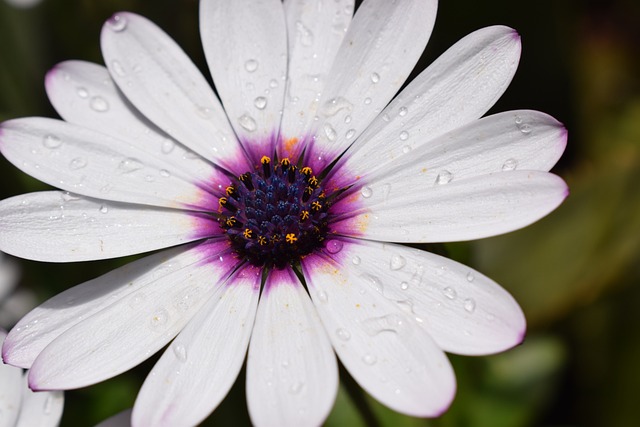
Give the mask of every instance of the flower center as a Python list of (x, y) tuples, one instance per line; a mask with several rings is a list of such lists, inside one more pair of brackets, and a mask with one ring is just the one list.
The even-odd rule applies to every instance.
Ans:
[(233, 248), (239, 257), (256, 266), (281, 269), (298, 261), (306, 255), (321, 247), (329, 229), (328, 223), (330, 203), (320, 181), (309, 167), (297, 168), (287, 157), (275, 163), (267, 155), (261, 158), (261, 166), (253, 172), (247, 172), (239, 176), (226, 190), (226, 196), (219, 199), (220, 213), (219, 222), (229, 239)]

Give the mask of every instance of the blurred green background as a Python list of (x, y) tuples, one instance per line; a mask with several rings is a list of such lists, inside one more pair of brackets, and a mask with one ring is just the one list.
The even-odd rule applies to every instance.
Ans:
[[(449, 412), (436, 421), (403, 417), (369, 400), (370, 407), (382, 426), (476, 426), (499, 427), (536, 426), (638, 426), (638, 385), (640, 381), (640, 40), (640, 3), (636, 0), (584, 1), (577, 0), (522, 2), (503, 0), (442, 0), (432, 38), (413, 75), (421, 71), (450, 45), (474, 29), (493, 24), (509, 25), (521, 33), (523, 49), (519, 70), (510, 88), (491, 112), (527, 107), (547, 112), (563, 122), (569, 130), (568, 150), (554, 170), (570, 184), (571, 196), (556, 212), (530, 227), (507, 235), (474, 242), (445, 245), (451, 257), (475, 267), (500, 283), (516, 297), (528, 317), (529, 331), (524, 345), (501, 355), (476, 358), (451, 356), (458, 378), (458, 394)], [(152, 19), (173, 36), (206, 74), (198, 33), (197, 0), (45, 0), (35, 8), (17, 9), (0, 0), (0, 120), (23, 116), (57, 116), (47, 101), (43, 85), (45, 72), (63, 59), (83, 59), (101, 63), (98, 35), (103, 21), (118, 10), (135, 11)], [(92, 425), (133, 404), (136, 394), (155, 358), (134, 370), (99, 385), (67, 393), (62, 426)], [(19, 260), (23, 272), (20, 286), (34, 291), (39, 301), (129, 261), (121, 260), (60, 265)], [(205, 425), (248, 425), (242, 379)], [(0, 158), (0, 198), (47, 188)], [(367, 425), (348, 394), (343, 388), (327, 426)]]

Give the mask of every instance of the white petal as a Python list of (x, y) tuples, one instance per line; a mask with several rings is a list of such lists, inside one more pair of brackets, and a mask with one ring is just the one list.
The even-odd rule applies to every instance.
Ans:
[(247, 364), (247, 400), (252, 423), (258, 426), (284, 426), (321, 425), (329, 414), (337, 393), (338, 384), (337, 363), (329, 341), (316, 312), (304, 288), (292, 272), (273, 270), (268, 280), (260, 302), (250, 346)]
[[(327, 82), (328, 73), (332, 66), (336, 55), (350, 23), (354, 8), (354, 0), (325, 1), (321, 0), (285, 0), (284, 4), (287, 22), (289, 53), (289, 61), (287, 89), (281, 131), (282, 136), (291, 142), (290, 138), (301, 138), (308, 135), (314, 125), (313, 120), (317, 113), (319, 99), (318, 94), (322, 92)], [(290, 143), (285, 145), (281, 157), (296, 157), (302, 148)]]
[(450, 48), (408, 85), (378, 117), (350, 149), (349, 162), (357, 167), (373, 152), (385, 162), (393, 155), (397, 155), (427, 142), (444, 133), (457, 128), (477, 119), (487, 112), (507, 88), (516, 71), (521, 51), (520, 37), (513, 29), (501, 26), (492, 26), (473, 32)]
[[(4, 364), (3, 358), (0, 356), (0, 414), (2, 417), (0, 420), (3, 427), (7, 427), (14, 426), (18, 416), (21, 404), (22, 397), (23, 377), (23, 370), (9, 365)], [(4, 341), (6, 336), (6, 332), (0, 328), (0, 346)]]
[(217, 164), (241, 172), (245, 166), (238, 167), (243, 161), (241, 148), (213, 91), (197, 68), (175, 42), (159, 28), (144, 17), (130, 13), (117, 13), (104, 25), (101, 35), (101, 45), (104, 58), (111, 75), (127, 98), (150, 120), (167, 133), (191, 149)]
[(121, 412), (103, 421), (94, 427), (131, 427), (131, 419), (132, 409), (128, 409)]
[(156, 364), (142, 386), (134, 407), (133, 424), (141, 426), (185, 426), (196, 425), (203, 421), (224, 398), (233, 384), (243, 364), (254, 320), (259, 294), (261, 275), (259, 270), (249, 268), (233, 277), (219, 293), (213, 296), (175, 339)]
[(120, 140), (125, 141), (145, 152), (143, 160), (159, 157), (172, 166), (160, 175), (168, 179), (167, 173), (182, 176), (190, 182), (206, 184), (203, 180), (208, 179), (218, 173), (212, 165), (168, 136), (136, 110), (116, 87), (108, 71), (104, 66), (84, 61), (67, 61), (58, 64), (47, 74), (46, 85), (48, 97), (58, 113), (68, 122), (99, 131)]
[(345, 367), (359, 384), (371, 395), (385, 405), (396, 411), (414, 416), (437, 416), (449, 407), (455, 393), (455, 378), (451, 365), (443, 352), (410, 314), (405, 312), (393, 301), (385, 297), (383, 284), (379, 278), (365, 271), (360, 271), (352, 261), (358, 254), (357, 246), (341, 241), (344, 246), (340, 254), (340, 262), (335, 262), (316, 256), (308, 257), (302, 262), (310, 293), (335, 350)]
[(449, 259), (427, 252), (404, 246), (357, 240), (347, 247), (349, 251), (345, 256), (358, 261), (348, 268), (355, 274), (377, 278), (383, 295), (416, 320), (443, 350), (457, 354), (474, 355), (492, 354), (513, 347), (521, 342), (526, 328), (526, 322), (521, 309), (511, 295), (493, 281), (475, 270)]
[(568, 188), (562, 179), (550, 173), (535, 171), (517, 171), (500, 172), (459, 180), (446, 170), (440, 170), (435, 179), (427, 178), (419, 172), (411, 174), (398, 173), (367, 185), (357, 195), (364, 209), (346, 221), (349, 226), (340, 226), (340, 232), (375, 240), (399, 242), (445, 242), (477, 239), (509, 232), (526, 226), (545, 216), (558, 207), (568, 194)]
[(350, 145), (387, 104), (405, 81), (423, 51), (430, 36), (435, 19), (437, 4), (436, 0), (408, 0), (402, 1), (371, 0), (363, 2), (356, 13), (327, 78), (327, 86), (323, 92), (320, 107), (320, 127), (317, 132), (318, 155), (330, 159)]
[[(69, 328), (45, 347), (35, 360), (29, 372), (30, 387), (35, 390), (73, 389), (105, 380), (125, 371), (145, 360), (169, 342), (202, 307), (209, 298), (218, 292), (236, 262), (227, 259), (227, 254), (219, 250), (226, 244), (220, 243), (211, 247), (204, 245), (192, 249), (200, 254), (200, 259), (192, 255), (194, 263), (183, 265), (179, 264), (149, 280), (143, 272), (141, 279), (146, 283), (130, 292), (119, 293), (118, 299)], [(51, 318), (56, 319), (56, 314), (52, 313)]]
[(22, 389), (23, 397), (19, 417), (14, 427), (52, 427), (57, 426), (62, 416), (64, 404), (64, 394), (62, 391), (44, 392), (34, 392), (28, 388), (27, 377), (25, 374), (22, 379)]
[(371, 180), (383, 180), (394, 174), (399, 176), (394, 179), (400, 182), (414, 175), (420, 175), (422, 180), (434, 182), (441, 171), (448, 171), (456, 180), (469, 178), (494, 172), (514, 170), (529, 170), (548, 171), (556, 164), (566, 147), (567, 135), (566, 129), (557, 120), (541, 112), (526, 110), (519, 110), (500, 113), (474, 121), (414, 148), (410, 145), (387, 144), (373, 155), (359, 156), (364, 150), (356, 153), (355, 157), (350, 158), (337, 175), (346, 178), (355, 176), (366, 177)]
[(257, 156), (264, 154), (271, 155), (270, 138), (277, 136), (279, 126), (284, 95), (287, 61), (287, 39), (285, 21), (281, 0), (262, 0), (258, 1), (242, 0), (202, 0), (200, 4), (200, 27), (203, 46), (212, 77), (231, 123), (245, 147), (265, 150)]
[[(193, 182), (191, 177), (174, 168), (168, 160), (161, 158), (159, 152), (154, 156), (132, 144), (92, 130), (57, 120), (42, 118), (26, 118), (3, 122), (0, 128), (0, 150), (5, 157), (24, 172), (51, 185), (86, 196), (132, 203), (169, 207), (207, 207), (211, 196), (198, 185), (205, 188), (211, 185), (206, 182)], [(202, 176), (203, 181), (212, 177)]]
[(174, 248), (154, 254), (133, 262), (87, 282), (73, 287), (53, 297), (34, 309), (16, 324), (8, 336), (3, 350), (5, 359), (12, 365), (29, 368), (40, 352), (56, 338), (72, 327), (118, 301), (128, 299), (133, 306), (140, 305), (145, 301), (142, 296), (131, 297), (133, 293), (177, 270), (187, 269), (185, 275), (189, 272), (192, 266), (205, 262), (212, 253), (223, 258), (223, 243), (206, 242), (196, 245)]
[(64, 262), (105, 259), (135, 254), (168, 247), (192, 241), (209, 235), (217, 226), (215, 220), (195, 213), (96, 200), (57, 191), (49, 191), (24, 194), (0, 201), (0, 249), (14, 255), (33, 260), (53, 262)]

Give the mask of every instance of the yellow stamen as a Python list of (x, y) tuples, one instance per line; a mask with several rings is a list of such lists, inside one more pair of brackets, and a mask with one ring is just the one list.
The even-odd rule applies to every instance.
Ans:
[(296, 241), (298, 240), (295, 234), (294, 233), (290, 233), (286, 235), (286, 242), (292, 244)]

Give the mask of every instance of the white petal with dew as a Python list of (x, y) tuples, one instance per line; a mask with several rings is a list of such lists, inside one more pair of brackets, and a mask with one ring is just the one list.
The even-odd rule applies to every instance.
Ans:
[(252, 423), (258, 426), (284, 426), (321, 425), (329, 414), (336, 396), (338, 385), (337, 363), (329, 341), (316, 312), (304, 288), (291, 271), (272, 272), (262, 295), (251, 340), (247, 364), (247, 400)]
[(364, 2), (357, 11), (344, 39), (332, 68), (327, 77), (327, 85), (322, 94), (317, 134), (319, 157), (338, 154), (354, 141), (389, 102), (405, 81), (424, 49), (430, 36), (436, 16), (437, 0), (408, 0), (402, 1), (370, 0)]
[(172, 342), (147, 377), (139, 393), (134, 407), (133, 420), (135, 425), (172, 426), (187, 426), (199, 424), (214, 410), (230, 390), (243, 364), (248, 345), (256, 310), (260, 286), (260, 274), (245, 274), (241, 272), (236, 275), (212, 297)]
[(211, 220), (188, 212), (90, 199), (64, 192), (48, 191), (20, 195), (0, 201), (0, 250), (28, 259), (51, 262), (66, 262), (105, 259), (135, 254), (177, 245), (202, 238)]
[(455, 393), (455, 378), (451, 365), (443, 352), (412, 316), (404, 312), (393, 302), (385, 297), (379, 278), (368, 273), (361, 273), (352, 262), (352, 258), (358, 255), (357, 248), (345, 245), (340, 255), (343, 262), (335, 263), (313, 256), (303, 260), (304, 272), (312, 298), (335, 350), (344, 366), (359, 384), (371, 395), (385, 405), (396, 411), (413, 416), (438, 416), (448, 408)]
[(101, 36), (101, 46), (106, 65), (119, 88), (137, 109), (162, 130), (205, 158), (219, 165), (232, 168), (238, 166), (225, 162), (231, 159), (241, 159), (241, 148), (230, 126), (220, 103), (204, 77), (184, 52), (170, 37), (154, 24), (142, 16), (123, 12), (115, 15), (104, 25)]
[(53, 186), (82, 195), (116, 201), (176, 208), (206, 205), (207, 193), (196, 185), (190, 176), (186, 176), (173, 168), (172, 164), (166, 159), (151, 156), (144, 150), (135, 145), (92, 130), (57, 120), (44, 118), (26, 118), (7, 121), (0, 126), (0, 150), (5, 157), (24, 172)]
[(234, 263), (222, 258), (214, 248), (198, 247), (193, 251), (204, 251), (208, 256), (201, 261), (186, 265), (179, 265), (145, 285), (125, 295), (71, 327), (51, 342), (36, 358), (29, 372), (29, 381), (32, 388), (38, 390), (73, 389), (93, 384), (115, 376), (137, 365), (151, 356), (173, 338), (202, 307), (211, 296), (218, 293)]
[(502, 26), (492, 26), (473, 32), (456, 43), (410, 83), (381, 113), (350, 150), (347, 162), (356, 168), (375, 152), (383, 167), (390, 157), (418, 147), (445, 133), (479, 118), (488, 111), (504, 92), (513, 78), (519, 61), (521, 50), (520, 38), (513, 29)]
[(568, 195), (568, 187), (562, 179), (550, 173), (535, 171), (512, 171), (498, 172), (459, 180), (447, 170), (440, 170), (434, 179), (427, 171), (415, 173), (411, 175), (400, 172), (366, 185), (357, 195), (364, 208), (350, 220), (357, 228), (353, 235), (375, 240), (397, 242), (445, 242), (470, 240), (502, 234), (522, 228), (542, 218), (557, 208)]
[(62, 391), (40, 392), (34, 392), (28, 388), (27, 377), (27, 372), (22, 377), (22, 391), (23, 395), (19, 417), (14, 427), (57, 427), (62, 416), (64, 404), (64, 394)]
[[(289, 49), (289, 63), (286, 93), (281, 131), (284, 138), (299, 137), (308, 134), (314, 125), (314, 118), (317, 113), (321, 94), (327, 82), (328, 73), (332, 66), (338, 50), (351, 21), (354, 8), (354, 0), (327, 1), (323, 0), (285, 0), (284, 5), (287, 22)], [(282, 157), (291, 153), (285, 148)]]
[(200, 2), (200, 27), (203, 46), (212, 77), (231, 123), (240, 139), (246, 144), (252, 140), (263, 145), (262, 149), (267, 150), (262, 140), (276, 135), (279, 128), (285, 89), (287, 66), (287, 36), (282, 2), (278, 0), (262, 0), (258, 1), (242, 0), (206, 0)]

